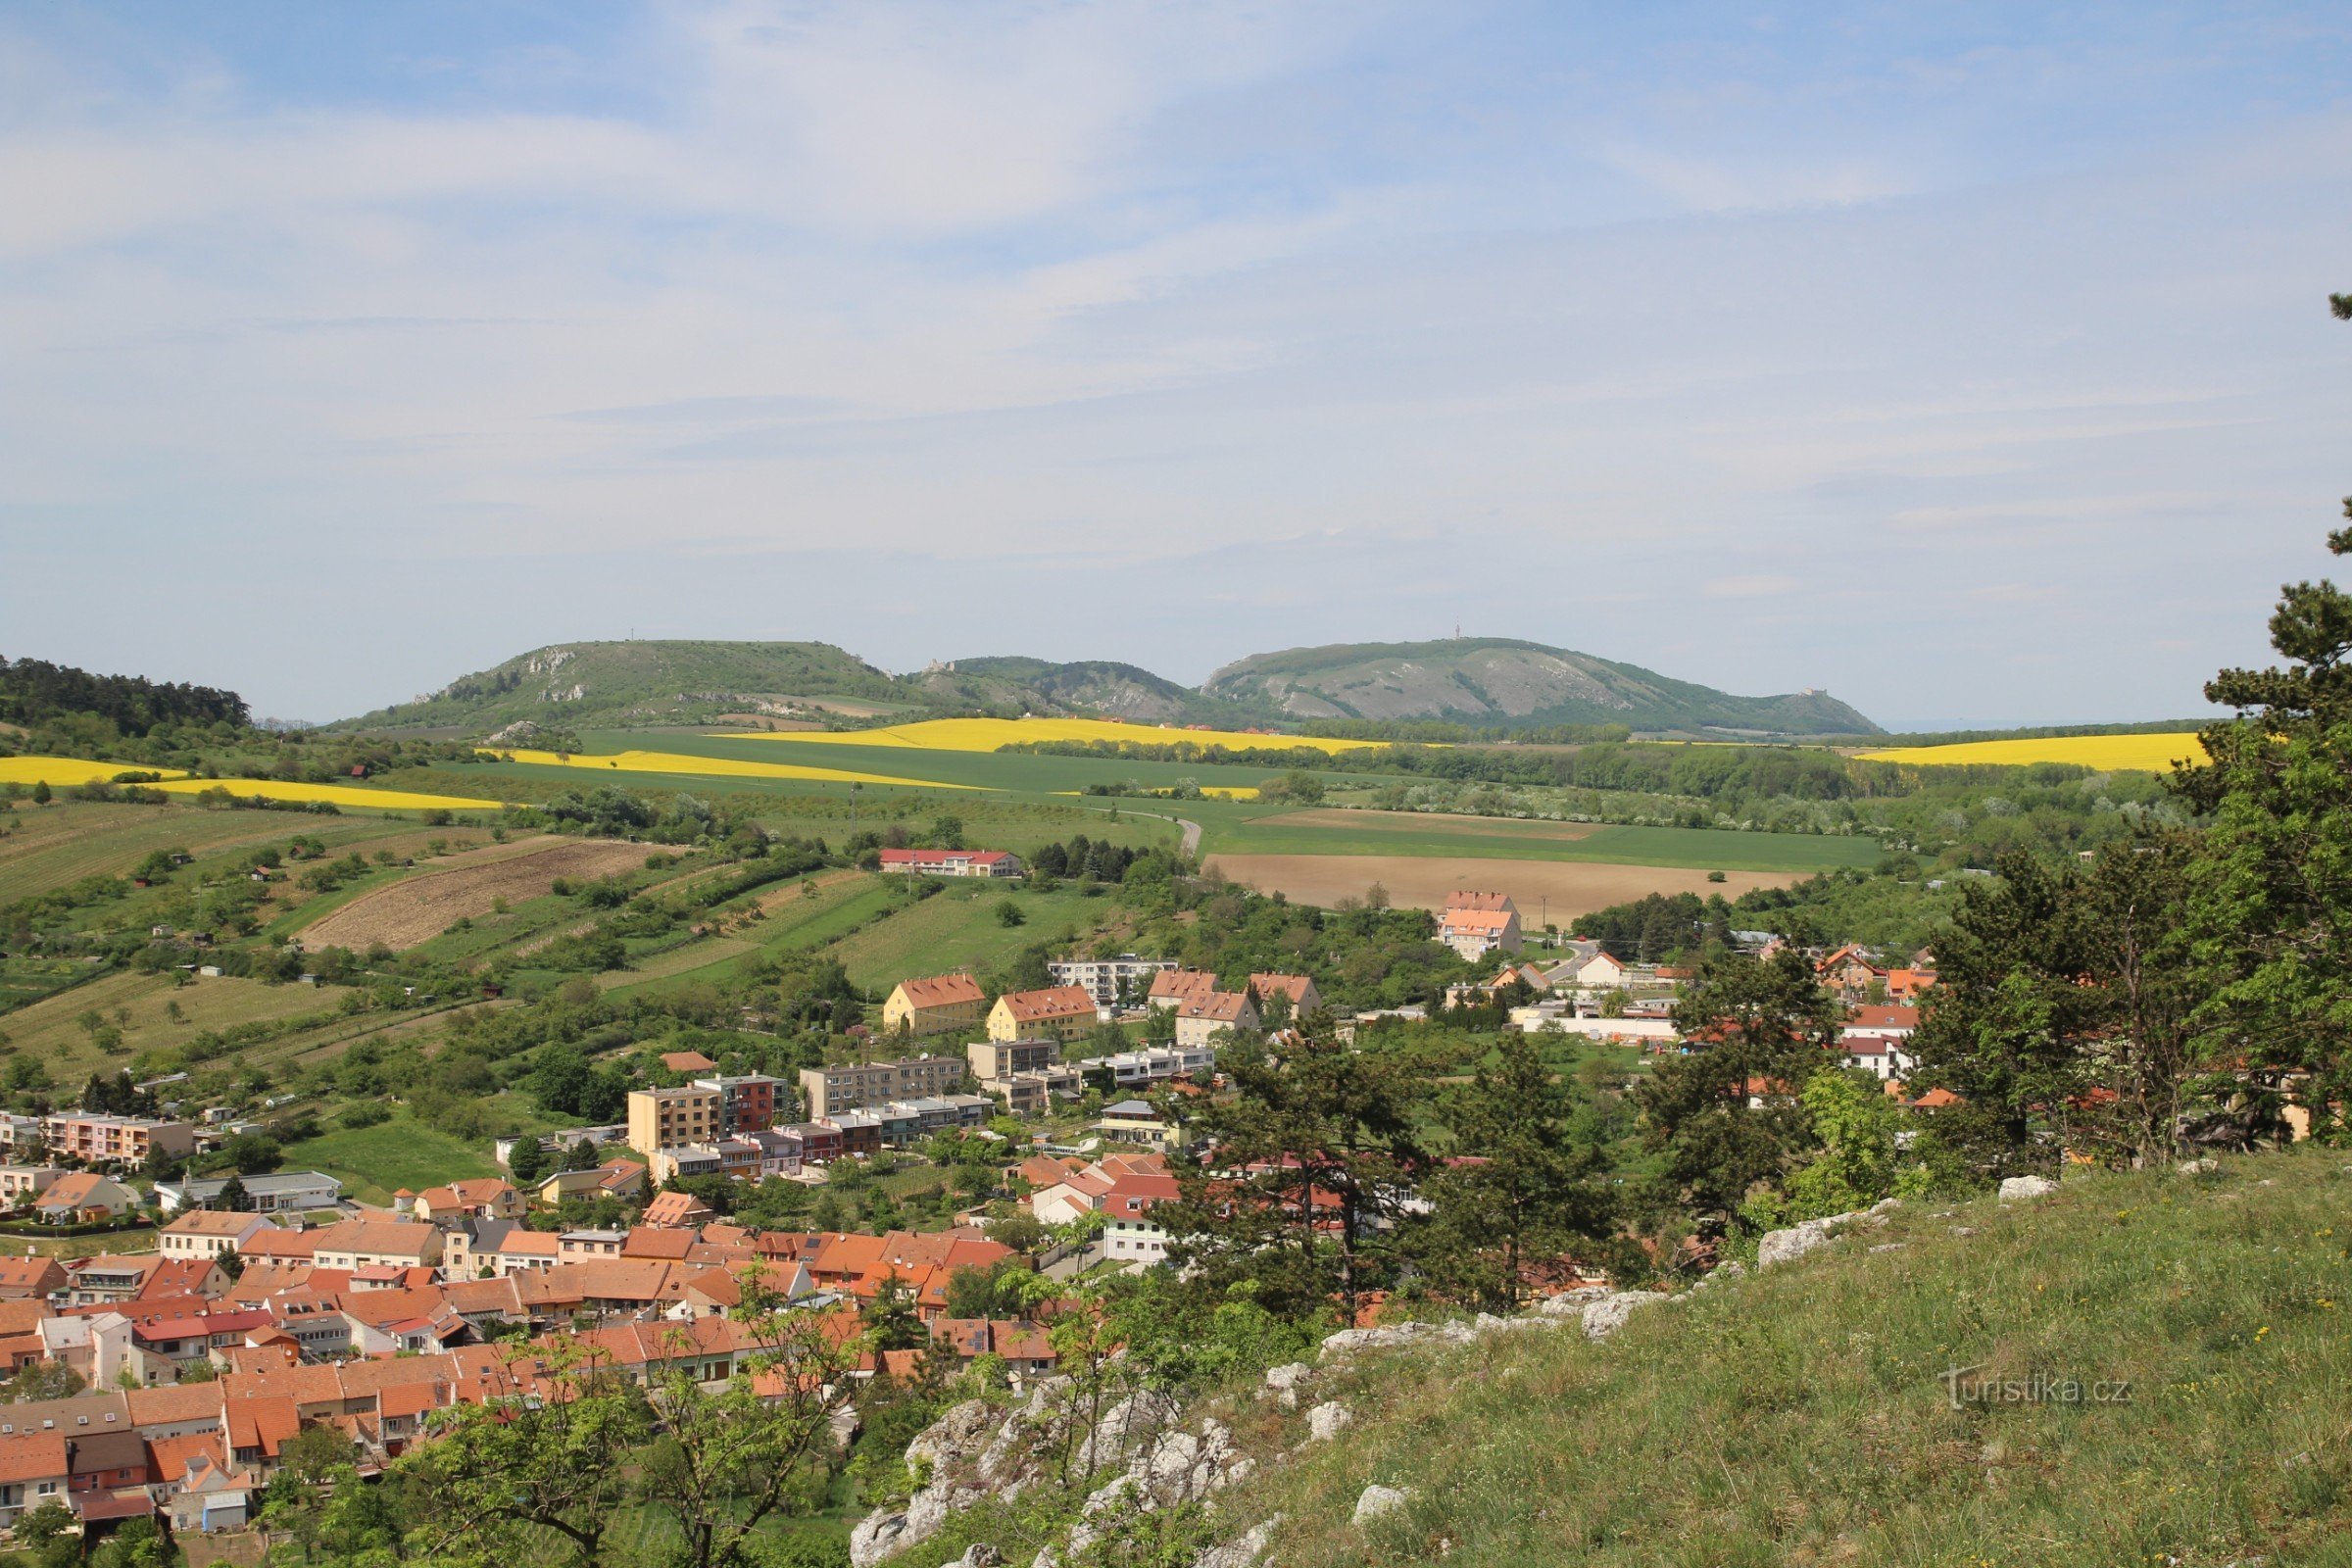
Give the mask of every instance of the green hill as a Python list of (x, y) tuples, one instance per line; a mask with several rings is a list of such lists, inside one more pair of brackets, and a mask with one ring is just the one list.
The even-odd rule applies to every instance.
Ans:
[(457, 679), (437, 692), (328, 726), (333, 729), (440, 730), (485, 735), (524, 721), (562, 731), (702, 722), (729, 713), (915, 717), (926, 713), (1102, 714), (1142, 721), (1240, 726), (1280, 724), (1313, 717), (1438, 718), (1492, 724), (1619, 723), (1649, 731), (1791, 735), (1877, 733), (1870, 719), (1821, 693), (1746, 699), (1580, 654), (1498, 638), (1439, 643), (1333, 646), (1254, 656), (1224, 667), (1198, 691), (1132, 664), (1105, 661), (1058, 662), (1023, 657), (984, 657), (934, 665), (898, 677), (827, 644), (705, 641), (580, 642), (541, 648)]
[[(1572, 1327), (1487, 1333), (1460, 1347), (1421, 1344), (1317, 1363), (1288, 1413), (1246, 1387), (1197, 1409), (1225, 1420), (1254, 1468), (1207, 1516), (1169, 1521), (1188, 1548), (1275, 1519), (1265, 1559), (1292, 1568), (1444, 1561), (1447, 1568), (1646, 1568), (1658, 1564), (1853, 1564), (1881, 1568), (2072, 1568), (2083, 1564), (2340, 1564), (2352, 1560), (2352, 1452), (2343, 1440), (2351, 1402), (2352, 1177), (2339, 1150), (2229, 1158), (2215, 1174), (2085, 1173), (2033, 1202), (1919, 1201), (1778, 1268), (1636, 1311), (1614, 1337), (1594, 1343)], [(990, 1541), (1015, 1562), (1052, 1535), (1027, 1512), (984, 1503), (892, 1565), (937, 1568), (972, 1541)], [(1403, 1491), (1402, 1506), (1359, 1525), (1353, 1513), (1370, 1485)], [(1308, 1411), (1331, 1402), (1352, 1418), (1330, 1442), (1308, 1439)]]
[(1448, 719), (1472, 722), (1624, 723), (1637, 729), (1794, 735), (1877, 733), (1878, 726), (1850, 707), (1818, 691), (1767, 697), (1740, 697), (1592, 656), (1513, 639), (1467, 638), (1424, 643), (1333, 645), (1252, 656), (1216, 670), (1202, 688), (1212, 698), (1271, 708), (1292, 718)]
[(438, 691), (329, 727), (377, 729), (451, 728), (483, 733), (524, 720), (553, 728), (607, 727), (705, 720), (729, 711), (789, 712), (842, 702), (856, 708), (915, 702), (895, 678), (839, 649), (823, 643), (649, 640), (557, 644), (520, 655), (489, 669), (462, 676)]
[(1252, 722), (1279, 716), (1272, 708), (1217, 700), (1132, 664), (1101, 661), (1054, 662), (1020, 656), (958, 660), (909, 678), (929, 699), (944, 706), (1004, 711), (1098, 713), (1138, 721), (1229, 724)]

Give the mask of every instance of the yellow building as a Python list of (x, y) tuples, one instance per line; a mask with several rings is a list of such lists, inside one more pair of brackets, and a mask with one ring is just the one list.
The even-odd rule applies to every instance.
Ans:
[(1004, 1042), (1049, 1038), (1066, 1042), (1088, 1032), (1098, 1020), (1097, 1003), (1084, 987), (1072, 985), (1042, 990), (1007, 993), (1000, 998), (988, 1017), (988, 1038)]
[(650, 1156), (661, 1149), (711, 1143), (720, 1137), (721, 1090), (691, 1085), (681, 1087), (630, 1091), (627, 1100), (628, 1146), (638, 1153)]
[(959, 974), (903, 980), (895, 987), (883, 1005), (883, 1023), (887, 1031), (897, 1032), (904, 1028), (917, 1037), (976, 1028), (981, 1024), (987, 998), (978, 983), (968, 974)]

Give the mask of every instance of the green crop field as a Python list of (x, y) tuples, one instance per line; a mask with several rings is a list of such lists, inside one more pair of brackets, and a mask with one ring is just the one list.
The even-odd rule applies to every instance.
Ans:
[[(828, 953), (843, 963), (854, 983), (883, 991), (905, 977), (993, 968), (1032, 943), (1057, 941), (1064, 932), (1086, 932), (1108, 908), (1068, 886), (1045, 893), (1008, 894), (1004, 887), (978, 883), (966, 887), (951, 883), (947, 890), (837, 942)], [(996, 907), (1008, 895), (1025, 917), (1025, 924), (1011, 928), (999, 923)]]
[(389, 1205), (394, 1191), (405, 1186), (414, 1191), (459, 1179), (500, 1174), (486, 1147), (466, 1143), (438, 1129), (416, 1122), (403, 1108), (388, 1121), (363, 1129), (338, 1129), (285, 1147), (285, 1169), (318, 1169), (344, 1182), (347, 1197), (368, 1203)]
[(1525, 830), (1461, 831), (1463, 819), (1433, 814), (1420, 832), (1386, 813), (1360, 827), (1338, 820), (1345, 812), (1319, 811), (1311, 823), (1296, 824), (1263, 812), (1247, 817), (1234, 813), (1206, 813), (1204, 851), (1209, 854), (1410, 856), (1567, 861), (1770, 872), (1810, 872), (1875, 864), (1885, 853), (1873, 839), (1663, 827), (1596, 826), (1581, 838), (1548, 837), (1543, 830), (1558, 825), (1532, 821)]

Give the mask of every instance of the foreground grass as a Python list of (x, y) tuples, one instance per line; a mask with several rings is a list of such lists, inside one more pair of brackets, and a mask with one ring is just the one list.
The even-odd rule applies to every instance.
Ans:
[[(2088, 1176), (2035, 1205), (1968, 1204), (1939, 1219), (1926, 1206), (1781, 1270), (1639, 1314), (1616, 1340), (1595, 1346), (1566, 1332), (1533, 1333), (1457, 1351), (1370, 1357), (1317, 1390), (1355, 1410), (1350, 1431), (1273, 1470), (1235, 1520), (1283, 1513), (1273, 1555), (1288, 1568), (1445, 1559), (1449, 1565), (1838, 1563), (1911, 1565), (2352, 1563), (2352, 1185), (2337, 1155), (2306, 1152), (2230, 1162), (2218, 1177)], [(1952, 1403), (1940, 1374), (1956, 1366), (2003, 1379), (2129, 1383), (2129, 1402)], [(1409, 1506), (1360, 1530), (1348, 1521), (1365, 1485), (1410, 1488)], [(1259, 1431), (1258, 1440), (1293, 1445), (1298, 1433)]]

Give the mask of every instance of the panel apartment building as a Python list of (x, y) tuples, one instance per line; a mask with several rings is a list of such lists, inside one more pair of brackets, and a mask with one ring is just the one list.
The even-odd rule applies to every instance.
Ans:
[(831, 1119), (837, 1112), (861, 1109), (903, 1101), (945, 1096), (956, 1090), (965, 1074), (966, 1064), (962, 1057), (922, 1055), (896, 1060), (801, 1069), (799, 1079), (807, 1116), (813, 1120)]
[(1086, 989), (1100, 1006), (1112, 1006), (1127, 999), (1139, 1004), (1146, 997), (1155, 975), (1177, 969), (1177, 960), (1143, 958), (1125, 953), (1113, 958), (1050, 961), (1046, 968), (1054, 987), (1074, 986)]

